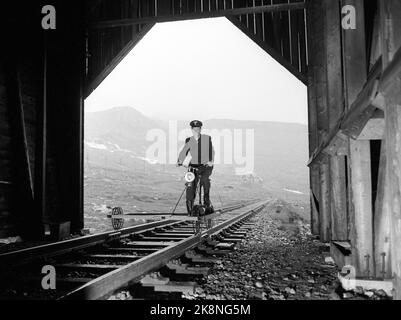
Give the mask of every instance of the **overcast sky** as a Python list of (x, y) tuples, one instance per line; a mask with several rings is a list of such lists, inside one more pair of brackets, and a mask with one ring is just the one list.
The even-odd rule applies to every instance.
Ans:
[(88, 98), (85, 102), (86, 112), (98, 111), (118, 106), (131, 106), (148, 116), (165, 120), (211, 119), (262, 120), (268, 121), (291, 122), (307, 124), (307, 91), (304, 85), (225, 18), (218, 18), (157, 24), (139, 43)]

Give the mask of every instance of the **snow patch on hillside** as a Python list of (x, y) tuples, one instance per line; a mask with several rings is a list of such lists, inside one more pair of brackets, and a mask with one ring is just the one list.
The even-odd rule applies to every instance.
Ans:
[(302, 195), (304, 195), (304, 193), (296, 190), (293, 190), (284, 188), (283, 190), (291, 193)]

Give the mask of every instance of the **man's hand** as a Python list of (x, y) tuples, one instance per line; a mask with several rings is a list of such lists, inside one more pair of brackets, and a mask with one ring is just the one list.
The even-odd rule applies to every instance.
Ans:
[(214, 166), (214, 165), (213, 161), (208, 161), (210, 162), (207, 162), (206, 166), (210, 167)]

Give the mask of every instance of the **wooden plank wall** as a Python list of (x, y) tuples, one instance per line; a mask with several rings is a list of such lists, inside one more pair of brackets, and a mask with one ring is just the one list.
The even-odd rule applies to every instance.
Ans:
[[(338, 8), (334, 1), (322, 1), (326, 7), (325, 26), (314, 13), (323, 12), (318, 2), (312, 1), (308, 2), (308, 31), (310, 39), (309, 67), (309, 109), (310, 147), (316, 149), (326, 133), (328, 120), (330, 131), (336, 130), (335, 123), (343, 114), (344, 107), (341, 101), (345, 101), (345, 108), (349, 110), (369, 79), (368, 72), (375, 72), (374, 64), (383, 68), (377, 96), (370, 106), (378, 108), (371, 115), (373, 120), (382, 120), (384, 110), (385, 121), (369, 121), (368, 124), (376, 123), (378, 129), (383, 130), (383, 122), (385, 134), (363, 135), (349, 139), (349, 150), (345, 163), (335, 154), (325, 154), (322, 158), (329, 158), (329, 164), (320, 158), (311, 168), (311, 190), (317, 189), (315, 169), (320, 162), (320, 195), (316, 196), (317, 192), (312, 192), (318, 203), (312, 212), (312, 223), (319, 223), (319, 228), (312, 226), (315, 234), (320, 229), (320, 237), (322, 241), (341, 240), (350, 240), (352, 251), (352, 264), (356, 268), (357, 276), (393, 279), (396, 299), (401, 299), (401, 186), (401, 81), (401, 34), (396, 31), (401, 29), (401, 5), (399, 1), (380, 1), (376, 3), (359, 0), (340, 0), (340, 6), (351, 5), (356, 8), (357, 26), (355, 30), (342, 30), (340, 36), (338, 26)], [(323, 39), (319, 27), (325, 35), (326, 43), (322, 48), (321, 43)], [(326, 168), (330, 168), (330, 178), (326, 179)], [(316, 128), (318, 132), (318, 143), (316, 143)], [(331, 201), (331, 208), (327, 206), (327, 201)], [(321, 52), (325, 52), (325, 58), (321, 57)], [(327, 77), (325, 82), (323, 78), (324, 73)], [(318, 219), (315, 211), (319, 212)], [(381, 60), (382, 64), (375, 63)]]
[(6, 30), (4, 25), (15, 25), (15, 21), (20, 21), (12, 31), (6, 34), (4, 40), (8, 48), (0, 52), (0, 153), (0, 237), (18, 235), (26, 239), (43, 237), (43, 223), (48, 222), (56, 223), (71, 220), (72, 232), (79, 232), (83, 226), (83, 198), (82, 173), (83, 125), (83, 81), (85, 66), (85, 35), (82, 16), (82, 2), (68, 2), (56, 0), (52, 2), (58, 9), (57, 29), (46, 32), (41, 27), (41, 9), (45, 2), (33, 1), (19, 8), (20, 3), (16, 2), (6, 11), (10, 14), (5, 20), (1, 20), (0, 30)]
[[(243, 31), (263, 49), (280, 63), (304, 83), (307, 84), (307, 46), (306, 23), (306, 14), (304, 9), (297, 10), (248, 14), (229, 18), (233, 23)], [(242, 1), (234, 1), (234, 8), (247, 7), (253, 7), (261, 5), (271, 5), (287, 3), (298, 3), (304, 1), (296, 0), (244, 0)]]
[[(327, 101), (329, 125), (329, 131), (335, 129), (344, 109), (343, 78), (342, 69), (341, 18), (340, 1), (336, 0), (324, 0), (324, 6), (327, 13), (326, 16), (325, 38), (327, 71)], [(329, 161), (330, 173), (330, 189), (331, 235), (331, 240), (343, 241), (348, 239), (348, 214), (347, 205), (346, 160), (344, 155), (335, 155), (330, 157)]]
[(399, 80), (401, 76), (401, 35), (398, 31), (401, 27), (401, 5), (398, 0), (379, 1), (380, 10), (381, 32), (383, 61), (384, 67), (383, 83), (380, 90), (385, 98), (385, 142), (386, 172), (385, 176), (388, 178), (385, 182), (389, 195), (385, 196), (383, 200), (388, 207), (391, 214), (390, 215), (391, 266), (395, 289), (395, 299), (401, 299), (401, 207), (401, 142), (401, 86)]
[[(299, 10), (265, 13), (256, 13), (241, 15), (237, 17), (228, 17), (231, 21), (298, 78), (306, 84), (307, 58), (307, 51), (305, 17), (304, 9)], [(119, 19), (164, 16), (176, 16), (179, 21), (179, 15), (192, 14), (239, 8), (254, 7), (263, 5), (282, 4), (288, 4), (288, 0), (179, 0), (165, 0), (161, 1), (147, 0), (93, 0), (88, 2), (89, 22), (95, 22)], [(89, 95), (151, 28), (154, 23), (95, 29), (88, 29), (88, 49), (85, 96)], [(304, 2), (299, 0), (289, 0), (290, 3)]]
[[(140, 25), (118, 27), (105, 29), (92, 29), (88, 30), (87, 39), (87, 50), (86, 83), (85, 98), (100, 84), (115, 67), (143, 37), (151, 28), (153, 24), (149, 25), (139, 24)], [(87, 10), (89, 14), (88, 21), (100, 21), (110, 19), (117, 19), (147, 16), (156, 14), (155, 10), (154, 1), (142, 0), (123, 0), (117, 1), (103, 0), (101, 1), (89, 1)]]
[[(317, 110), (318, 146), (326, 140), (328, 133), (337, 130), (338, 123), (346, 109), (350, 107), (367, 81), (367, 49), (370, 45), (365, 38), (365, 28), (371, 26), (372, 21), (365, 22), (364, 1), (356, 1), (323, 1), (319, 3), (311, 1), (308, 13), (311, 17), (311, 21), (308, 25), (309, 32), (313, 34), (313, 41), (310, 45), (310, 76), (311, 82), (309, 88), (313, 101), (309, 100), (309, 111)], [(336, 153), (326, 154), (315, 164), (311, 168), (311, 180), (314, 185), (319, 184), (320, 192), (318, 199), (320, 239), (325, 242), (350, 240), (353, 251), (354, 264), (359, 275), (372, 275), (374, 271), (373, 234), (373, 202), (377, 181), (372, 179), (370, 140), (358, 140), (350, 139), (348, 157)], [(357, 29), (348, 31), (341, 28), (341, 7), (348, 4), (353, 5), (357, 10)], [(318, 182), (313, 182), (313, 171), (319, 166), (320, 178)], [(312, 218), (316, 215), (312, 210)]]
[(15, 231), (15, 227), (12, 218), (12, 205), (11, 200), (14, 193), (14, 187), (12, 183), (12, 158), (13, 156), (11, 143), (12, 137), (10, 122), (9, 110), (7, 107), (7, 98), (5, 77), (4, 62), (0, 60), (0, 137), (1, 135), (0, 144), (0, 238), (12, 235)]
[[(318, 148), (319, 144), (318, 138), (317, 117), (316, 85), (315, 80), (316, 69), (315, 62), (316, 45), (315, 38), (315, 33), (317, 32), (315, 24), (315, 14), (313, 2), (308, 1), (306, 10), (307, 16), (307, 30), (308, 58), (309, 62), (308, 69), (308, 127), (309, 149), (309, 157), (311, 157), (314, 151)], [(310, 167), (310, 197), (311, 219), (311, 231), (313, 235), (320, 235), (319, 205), (320, 193), (319, 170), (320, 170), (318, 165), (314, 165)]]

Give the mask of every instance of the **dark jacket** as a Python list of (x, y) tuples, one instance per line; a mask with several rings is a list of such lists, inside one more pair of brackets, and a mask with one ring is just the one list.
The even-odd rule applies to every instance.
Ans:
[(212, 144), (212, 140), (210, 136), (201, 134), (199, 140), (198, 138), (198, 142), (193, 136), (186, 139), (185, 144), (183, 148), (180, 152), (178, 158), (178, 163), (182, 164), (186, 157), (189, 151), (192, 157), (191, 164), (197, 165), (202, 164), (206, 164), (210, 161), (214, 161), (215, 152)]

